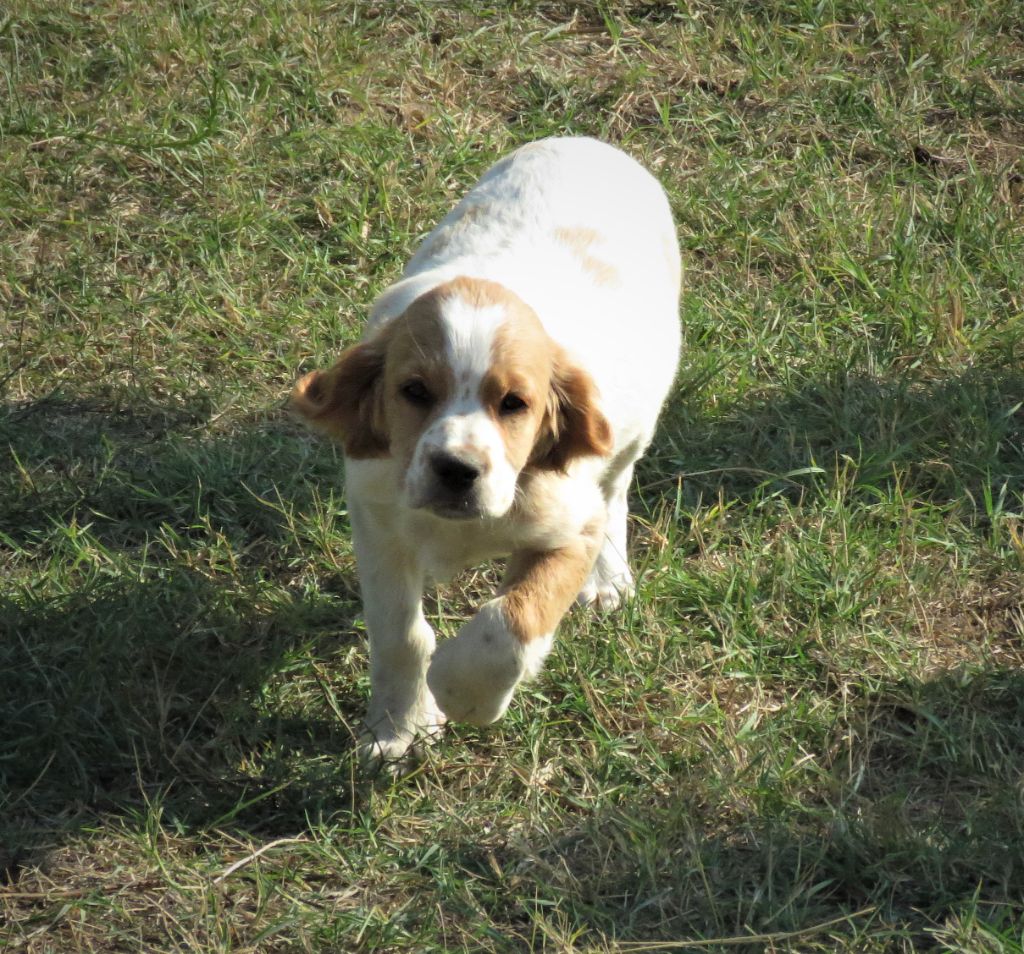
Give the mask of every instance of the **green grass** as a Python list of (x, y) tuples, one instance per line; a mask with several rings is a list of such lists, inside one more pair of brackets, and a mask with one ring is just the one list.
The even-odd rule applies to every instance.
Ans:
[[(50, 3), (13, 0), (0, 23), (0, 944), (28, 952), (765, 951), (1024, 951), (1024, 10), (1017, 0), (523, 3)], [(354, 339), (369, 305), (436, 220), (496, 157), (527, 139), (558, 133), (596, 134), (625, 147), (658, 173), (673, 200), (686, 267), (684, 356), (677, 387), (635, 486), (634, 562), (642, 575), (636, 602), (607, 619), (573, 612), (547, 669), (496, 728), (451, 727), (415, 776), (392, 786), (359, 777), (351, 743), (367, 695), (366, 656), (338, 455), (283, 413), (291, 382)], [(431, 613), (448, 635), (495, 579), (488, 569), (445, 587)]]

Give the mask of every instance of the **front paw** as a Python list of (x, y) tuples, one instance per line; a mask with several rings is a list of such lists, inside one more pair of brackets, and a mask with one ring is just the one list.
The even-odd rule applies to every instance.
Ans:
[(420, 762), (422, 753), (414, 735), (380, 735), (367, 729), (360, 737), (357, 746), (357, 751), (360, 767), (365, 774), (371, 776), (381, 775), (399, 778), (408, 774)]
[(388, 714), (367, 717), (364, 730), (357, 743), (357, 753), (362, 770), (369, 775), (384, 774), (398, 779), (409, 773), (423, 760), (425, 748), (440, 732), (446, 720), (444, 713), (438, 708), (433, 699), (428, 699), (415, 721), (408, 724), (396, 725), (394, 719)]
[(505, 713), (516, 686), (523, 678), (537, 673), (552, 644), (551, 635), (538, 637), (524, 644), (510, 630), (502, 610), (503, 600), (499, 598), (485, 604), (454, 638), (443, 642), (435, 652), (427, 674), (427, 683), (436, 701), (449, 719), (483, 725), (496, 721)]
[(504, 714), (523, 672), (518, 651), (518, 642), (509, 630), (502, 614), (500, 599), (484, 605), (454, 638), (443, 642), (434, 653), (427, 675), (427, 683), (437, 703), (449, 719), (483, 725), (494, 722)]

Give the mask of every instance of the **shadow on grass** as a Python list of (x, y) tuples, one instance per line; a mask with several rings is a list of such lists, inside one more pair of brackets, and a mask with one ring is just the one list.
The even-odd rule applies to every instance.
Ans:
[[(853, 703), (836, 723), (814, 738), (794, 724), (784, 725), (785, 744), (766, 732), (741, 776), (710, 778), (705, 763), (677, 767), (671, 784), (627, 793), (615, 808), (590, 817), (557, 838), (483, 849), (469, 843), (453, 846), (457, 865), (488, 884), (496, 908), (507, 907), (529, 932), (531, 909), (575, 936), (650, 942), (782, 934), (828, 925), (797, 942), (797, 949), (830, 950), (830, 938), (887, 938), (887, 944), (910, 940), (914, 949), (937, 949), (936, 936), (975, 926), (1017, 937), (1024, 910), (1024, 800), (1021, 796), (1021, 767), (1024, 763), (1024, 672), (996, 670), (973, 675), (945, 674), (932, 680), (897, 682)], [(796, 740), (805, 760), (799, 771), (781, 755)], [(765, 950), (768, 938), (745, 945), (729, 943), (728, 950)], [(516, 897), (505, 895), (512, 882)]]
[(688, 503), (702, 499), (749, 499), (767, 492), (781, 492), (796, 500), (818, 480), (842, 478), (869, 496), (874, 489), (900, 487), (904, 494), (938, 504), (954, 503), (967, 507), (984, 521), (1001, 494), (1024, 494), (1024, 370), (1008, 361), (993, 367), (973, 367), (951, 376), (931, 380), (913, 372), (894, 380), (879, 379), (842, 370), (779, 392), (747, 395), (740, 401), (707, 407), (705, 377), (697, 366), (683, 372), (680, 388), (683, 397), (666, 418), (650, 458), (641, 465), (640, 481), (660, 493), (673, 492), (678, 478), (665, 478), (666, 470), (682, 475)]
[(112, 409), (99, 402), (51, 398), (0, 408), (0, 444), (13, 467), (5, 469), (5, 495), (0, 517), (0, 530), (12, 545), (31, 544), (58, 523), (88, 525), (99, 541), (122, 551), (148, 544), (162, 527), (191, 537), (217, 531), (246, 537), (248, 542), (288, 540), (290, 530), (277, 508), (266, 504), (281, 492), (281, 502), (306, 507), (319, 487), (341, 490), (341, 458), (280, 411), (235, 424), (229, 434), (211, 429), (211, 409), (202, 403), (164, 407), (153, 405)]
[[(158, 800), (166, 818), (193, 829), (224, 826), (268, 837), (305, 827), (307, 814), (348, 807), (345, 752), (362, 705), (351, 676), (334, 685), (317, 661), (348, 646), (358, 603), (351, 574), (327, 572), (320, 587), (304, 576), (316, 559), (283, 514), (316, 506), (317, 488), (339, 486), (338, 457), (295, 427), (271, 420), (210, 437), (207, 407), (120, 413), (79, 402), (50, 401), (0, 411), (0, 446), (11, 447), (13, 465), (3, 479), (0, 530), (11, 553), (12, 575), (0, 607), (0, 833), (12, 868), (22, 849), (106, 811), (124, 813)], [(794, 810), (768, 781), (745, 821), (729, 831), (701, 820), (722, 813), (708, 780), (680, 777), (680, 792), (635, 805), (558, 848), (570, 879), (565, 894), (595, 924), (636, 937), (671, 932), (731, 933), (747, 925), (777, 931), (869, 903), (901, 911), (968, 894), (971, 883), (1024, 888), (1017, 850), (1024, 824), (1013, 785), (969, 757), (995, 739), (1021, 764), (1023, 677), (994, 671), (982, 682), (894, 686), (884, 698), (863, 701), (864, 747), (849, 754), (859, 773), (836, 775), (821, 804)], [(711, 414), (677, 406), (641, 476), (642, 485), (675, 484), (671, 471), (706, 472), (689, 480), (695, 495), (751, 498), (777, 487), (799, 499), (810, 481), (785, 475), (814, 463), (826, 471), (845, 455), (857, 462), (854, 489), (899, 480), (904, 494), (970, 507), (980, 524), (1001, 485), (1016, 494), (1024, 484), (1024, 372), (977, 369), (940, 382), (886, 382), (837, 374), (780, 397), (755, 398)], [(920, 702), (950, 706), (956, 717), (921, 741), (932, 720), (914, 715)], [(973, 715), (979, 702), (990, 709), (988, 730)], [(609, 861), (588, 868), (594, 851)]]
[[(6, 580), (0, 595), (0, 867), (15, 869), (26, 850), (107, 811), (133, 811), (158, 801), (165, 817), (189, 828), (217, 826), (274, 834), (305, 827), (307, 813), (347, 806), (345, 753), (362, 703), (319, 669), (319, 662), (352, 652), (358, 641), (352, 625), (359, 606), (347, 567), (323, 565), (340, 506), (324, 500), (340, 486), (340, 463), (334, 453), (285, 420), (256, 421), (227, 435), (210, 435), (206, 407), (112, 411), (85, 402), (50, 400), (0, 409), (0, 444), (12, 464), (0, 479), (0, 536)], [(303, 539), (295, 515), (319, 507), (324, 517)], [(292, 701), (284, 689), (295, 670), (306, 674)], [(319, 558), (319, 583), (308, 574)]]

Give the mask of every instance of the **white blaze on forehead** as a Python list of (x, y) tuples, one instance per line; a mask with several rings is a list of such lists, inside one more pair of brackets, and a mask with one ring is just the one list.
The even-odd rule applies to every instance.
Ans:
[(456, 381), (456, 395), (458, 399), (468, 398), (476, 390), (491, 366), (493, 342), (498, 329), (508, 318), (506, 307), (501, 304), (473, 304), (457, 295), (444, 301), (442, 308), (442, 320), (447, 339), (446, 344), (447, 357)]

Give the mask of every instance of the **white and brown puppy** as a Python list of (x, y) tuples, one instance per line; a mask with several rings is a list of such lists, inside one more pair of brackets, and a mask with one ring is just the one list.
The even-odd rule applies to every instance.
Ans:
[[(626, 555), (627, 495), (634, 463), (650, 441), (660, 409), (673, 380), (678, 358), (680, 262), (674, 226), (664, 192), (653, 177), (623, 152), (593, 139), (546, 139), (523, 147), (494, 165), (421, 245), (402, 275), (376, 302), (362, 341), (344, 352), (330, 371), (308, 373), (296, 387), (293, 404), (313, 425), (340, 441), (346, 456), (347, 495), (370, 642), (371, 688), (363, 755), (376, 760), (400, 759), (417, 736), (432, 733), (446, 718), (488, 724), (504, 714), (518, 681), (537, 673), (550, 649), (556, 625), (574, 601), (612, 608), (633, 586)], [(468, 566), (498, 556), (509, 556), (504, 583), (454, 638), (435, 649), (434, 633), (423, 615), (421, 596), (427, 578), (443, 579)]]

